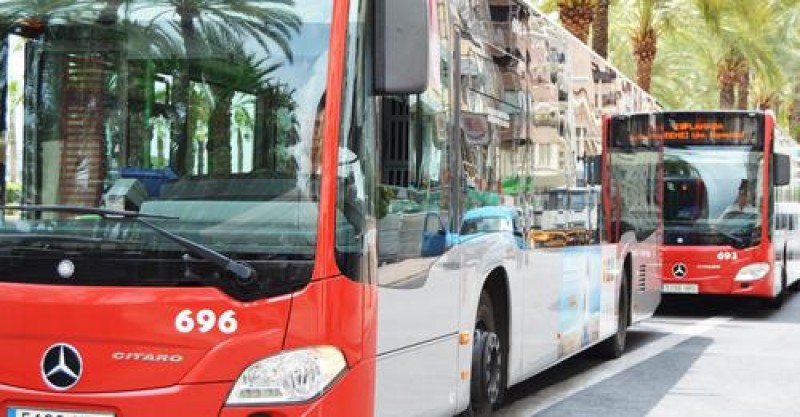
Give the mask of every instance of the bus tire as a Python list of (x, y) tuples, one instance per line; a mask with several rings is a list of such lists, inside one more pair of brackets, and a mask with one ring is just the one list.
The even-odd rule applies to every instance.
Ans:
[(777, 310), (782, 307), (786, 297), (787, 285), (787, 274), (785, 266), (781, 270), (781, 285), (778, 294), (771, 298), (765, 299), (764, 303), (766, 307), (770, 309)]
[(614, 335), (598, 344), (596, 348), (596, 354), (600, 357), (606, 359), (616, 359), (622, 356), (625, 350), (627, 330), (629, 324), (630, 310), (630, 297), (628, 280), (629, 274), (626, 267), (625, 274), (620, 284), (618, 304), (618, 313), (617, 330)]
[(491, 415), (493, 411), (501, 402), (505, 387), (503, 386), (505, 367), (506, 363), (502, 339), (497, 331), (493, 302), (489, 292), (484, 290), (481, 294), (477, 310), (475, 326), (473, 337), (473, 348), (471, 378), (471, 388), (470, 405), (466, 415), (473, 417), (483, 417)]
[[(800, 290), (800, 279), (796, 279), (790, 284), (788, 284), (788, 276), (789, 276), (788, 272), (785, 272), (785, 283), (787, 284), (786, 289), (791, 291), (796, 292)], [(787, 266), (789, 261), (788, 257), (788, 251), (785, 247), (784, 252), (784, 270), (788, 270)]]

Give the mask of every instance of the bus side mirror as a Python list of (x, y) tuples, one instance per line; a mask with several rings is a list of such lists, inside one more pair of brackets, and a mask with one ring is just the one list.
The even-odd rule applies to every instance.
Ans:
[(788, 155), (780, 154), (774, 154), (773, 161), (773, 185), (778, 186), (782, 186), (790, 184), (791, 178), (791, 160)]
[(601, 170), (602, 159), (601, 155), (595, 155), (586, 157), (586, 181), (588, 185), (601, 185), (602, 181), (602, 168)]
[(429, 50), (428, 27), (428, 0), (376, 0), (374, 12), (375, 28), (373, 48), (375, 80), (374, 87), (376, 93), (388, 95), (419, 94), (423, 93), (427, 87), (429, 66), (428, 61)]

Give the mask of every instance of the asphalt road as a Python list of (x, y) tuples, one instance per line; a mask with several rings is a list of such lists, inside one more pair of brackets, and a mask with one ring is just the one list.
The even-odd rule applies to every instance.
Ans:
[(628, 346), (624, 356), (614, 361), (603, 361), (585, 353), (570, 359), (512, 389), (509, 393), (505, 407), (497, 413), (503, 417), (688, 417), (692, 416), (713, 417), (773, 417), (800, 416), (800, 293), (790, 292), (785, 304), (779, 311), (763, 307), (754, 300), (706, 297), (673, 297), (665, 299), (655, 317), (631, 328), (628, 334)]

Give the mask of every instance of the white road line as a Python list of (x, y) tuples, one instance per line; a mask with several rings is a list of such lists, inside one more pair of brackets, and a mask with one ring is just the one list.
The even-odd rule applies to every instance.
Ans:
[[(530, 417), (585, 389), (601, 382), (678, 345), (691, 338), (707, 332), (733, 319), (733, 316), (714, 316), (691, 325), (681, 327), (672, 331), (670, 335), (642, 346), (631, 352), (628, 352), (618, 359), (606, 362), (561, 382), (539, 390), (532, 395), (514, 403), (497, 413), (500, 417)], [(647, 320), (643, 324), (631, 328), (647, 331)], [(655, 326), (662, 330), (665, 326)]]

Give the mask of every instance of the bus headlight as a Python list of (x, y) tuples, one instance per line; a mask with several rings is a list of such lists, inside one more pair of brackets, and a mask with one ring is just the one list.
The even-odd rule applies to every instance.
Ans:
[(755, 281), (761, 279), (766, 276), (770, 269), (769, 263), (764, 262), (760, 262), (762, 263), (757, 263), (746, 266), (740, 269), (735, 278), (735, 281), (740, 282), (748, 282)]
[(259, 404), (297, 402), (307, 401), (323, 393), (346, 369), (346, 362), (341, 350), (331, 346), (317, 346), (284, 352), (261, 360), (250, 365), (239, 377), (227, 399), (227, 405)]

